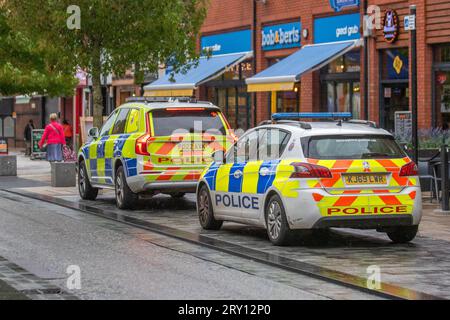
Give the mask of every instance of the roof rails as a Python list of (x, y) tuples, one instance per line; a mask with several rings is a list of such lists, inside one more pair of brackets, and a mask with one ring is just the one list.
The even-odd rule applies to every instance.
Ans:
[(347, 123), (358, 124), (367, 125), (373, 128), (378, 128), (377, 123), (373, 121), (364, 120), (350, 119), (352, 120), (348, 120), (344, 121)]
[(258, 126), (274, 124), (281, 124), (294, 125), (298, 126), (303, 129), (308, 130), (312, 129), (312, 126), (308, 123), (300, 121), (288, 120), (266, 120), (264, 121), (260, 122)]
[(197, 99), (190, 97), (130, 97), (126, 99), (126, 102), (134, 102), (153, 103), (162, 102), (166, 103), (170, 103), (170, 102), (174, 103), (178, 102), (189, 103), (195, 103), (208, 104), (212, 105), (212, 103), (207, 101), (198, 101)]

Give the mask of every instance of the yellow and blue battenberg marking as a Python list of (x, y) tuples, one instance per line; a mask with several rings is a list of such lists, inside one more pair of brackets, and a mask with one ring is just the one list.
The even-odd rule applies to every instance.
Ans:
[[(84, 157), (87, 168), (91, 175), (95, 177), (101, 177), (95, 182), (104, 183), (112, 183), (112, 179), (114, 174), (113, 165), (113, 159), (121, 156), (124, 161), (124, 166), (125, 172), (128, 177), (136, 176), (138, 173), (137, 163), (137, 158), (132, 157), (135, 149), (131, 150), (126, 149), (126, 144), (129, 139), (130, 141), (131, 134), (122, 134), (124, 135), (106, 136), (101, 138), (93, 142), (82, 147), (81, 151)], [(134, 146), (134, 139), (133, 141), (132, 145)]]
[[(239, 163), (220, 165), (213, 163), (207, 170), (204, 175), (204, 178), (208, 185), (211, 191), (232, 192), (240, 193), (241, 192), (245, 192), (263, 194), (273, 185), (277, 172), (278, 165), (280, 164), (280, 160), (271, 160), (269, 161), (261, 161), (245, 163)], [(267, 175), (261, 175), (259, 171), (263, 168), (267, 168)], [(239, 170), (242, 174), (241, 175), (237, 174)], [(252, 174), (252, 172), (256, 172), (258, 174)]]

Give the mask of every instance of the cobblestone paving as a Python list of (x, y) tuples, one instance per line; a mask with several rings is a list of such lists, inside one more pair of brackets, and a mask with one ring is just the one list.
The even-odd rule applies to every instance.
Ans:
[(20, 298), (20, 296), (25, 296), (30, 299), (35, 300), (77, 300), (77, 297), (68, 293), (46, 280), (41, 279), (25, 270), (19, 266), (11, 262), (0, 256), (0, 281), (4, 282), (15, 290), (18, 294), (12, 298), (15, 299)]

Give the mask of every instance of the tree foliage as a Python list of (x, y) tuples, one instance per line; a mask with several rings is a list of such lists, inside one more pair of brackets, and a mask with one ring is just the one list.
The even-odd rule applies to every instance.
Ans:
[(27, 37), (23, 34), (12, 29), (8, 22), (6, 12), (0, 6), (0, 94), (5, 95), (28, 94), (40, 93), (52, 96), (67, 95), (69, 96), (73, 94), (73, 89), (76, 84), (73, 70), (66, 65), (64, 68), (57, 68), (59, 58), (57, 52), (47, 45), (41, 45)]
[[(206, 0), (56, 0), (8, 0), (6, 4), (14, 27), (40, 43), (50, 43), (57, 49), (60, 60), (58, 68), (64, 68), (67, 64), (80, 67), (92, 75), (94, 94), (94, 126), (100, 126), (102, 118), (101, 76), (111, 73), (122, 76), (127, 69), (133, 69), (138, 82), (142, 81), (144, 71), (155, 72), (161, 63), (169, 59), (174, 62), (174, 70), (178, 72), (189, 59), (196, 58), (196, 38), (206, 13)], [(66, 24), (72, 13), (67, 13), (67, 8), (74, 4), (80, 8), (80, 29), (69, 30)]]

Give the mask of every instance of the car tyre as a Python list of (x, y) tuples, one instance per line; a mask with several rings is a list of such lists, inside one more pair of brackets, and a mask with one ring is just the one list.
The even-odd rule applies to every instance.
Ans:
[(294, 234), (292, 230), (289, 227), (286, 216), (285, 209), (282, 202), (280, 197), (276, 194), (271, 196), (265, 208), (265, 216), (266, 220), (267, 232), (269, 239), (274, 245), (281, 246), (289, 245), (292, 242)]
[(386, 232), (388, 236), (392, 242), (401, 244), (402, 243), (407, 243), (413, 240), (415, 237), (418, 231), (418, 225), (414, 225), (416, 226), (402, 226), (396, 227)]
[(214, 218), (214, 214), (210, 194), (206, 186), (204, 184), (200, 189), (197, 196), (197, 210), (199, 217), (199, 221), (203, 229), (208, 230), (218, 230), (223, 226), (223, 221), (217, 220)]
[(120, 209), (132, 209), (138, 200), (138, 194), (132, 192), (128, 185), (126, 180), (126, 176), (124, 171), (123, 166), (119, 166), (116, 172), (115, 179), (115, 188), (116, 206)]
[(81, 161), (79, 165), (78, 176), (78, 188), (80, 196), (83, 200), (94, 200), (96, 199), (98, 195), (99, 189), (97, 188), (92, 187), (87, 172), (86, 166), (84, 161)]

